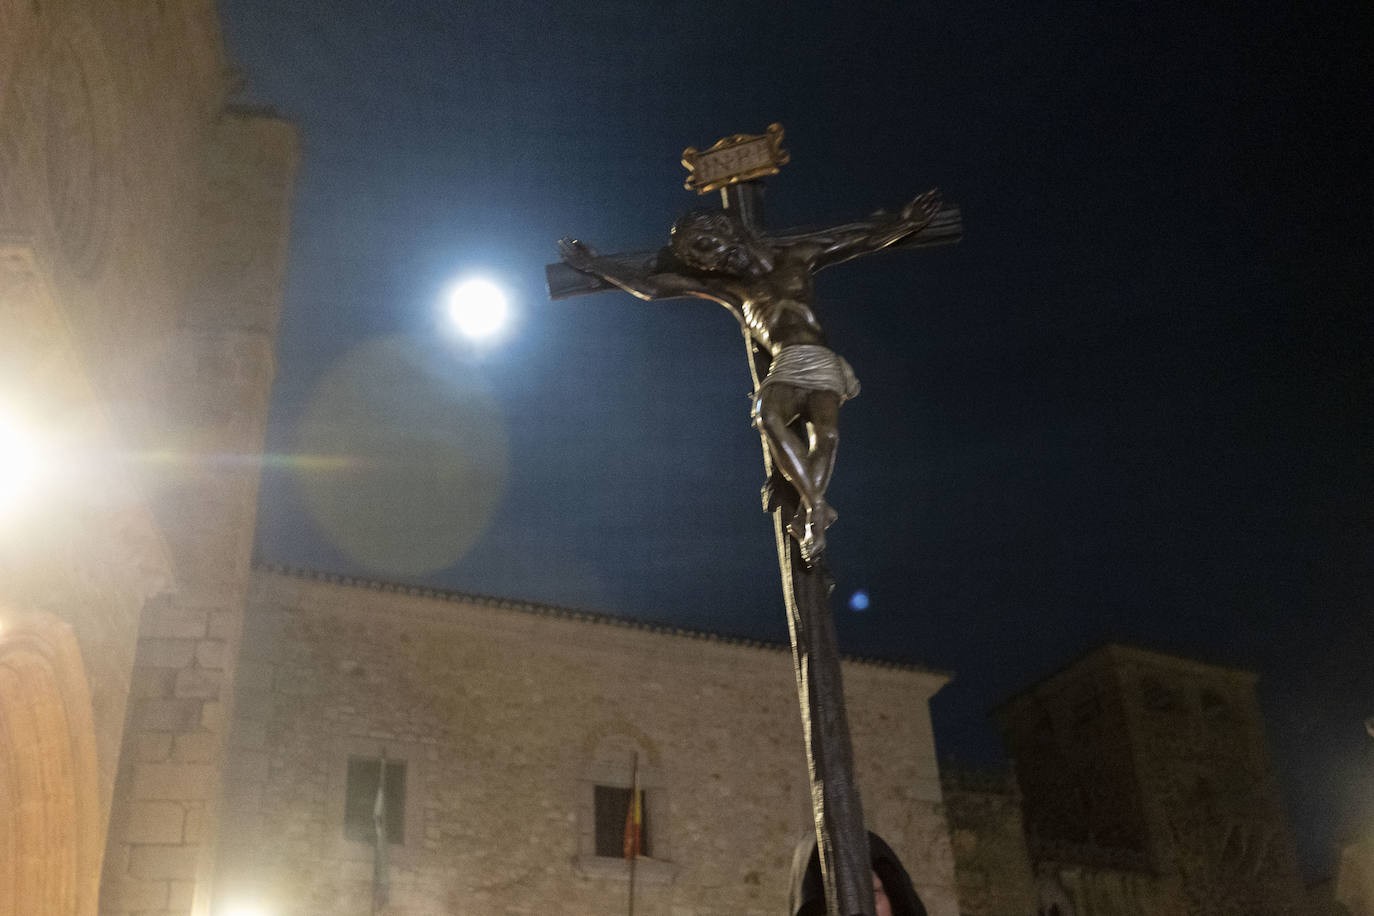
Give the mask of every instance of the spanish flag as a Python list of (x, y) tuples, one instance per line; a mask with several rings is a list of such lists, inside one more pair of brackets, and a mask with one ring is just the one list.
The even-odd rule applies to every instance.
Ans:
[(632, 772), (632, 785), (623, 834), (623, 857), (628, 860), (633, 860), (641, 855), (643, 846), (643, 824), (642, 795), (639, 784), (638, 767), (638, 754), (635, 754)]

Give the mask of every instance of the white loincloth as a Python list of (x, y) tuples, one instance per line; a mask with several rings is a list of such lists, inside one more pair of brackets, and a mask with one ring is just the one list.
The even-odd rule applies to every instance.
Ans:
[(773, 359), (766, 376), (760, 383), (759, 391), (771, 384), (780, 383), (803, 389), (831, 391), (839, 395), (842, 402), (856, 397), (860, 392), (860, 385), (849, 363), (825, 346), (813, 344), (784, 345)]

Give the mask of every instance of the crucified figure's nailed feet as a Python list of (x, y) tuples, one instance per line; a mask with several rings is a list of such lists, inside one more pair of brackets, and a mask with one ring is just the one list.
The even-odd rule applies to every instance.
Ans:
[(837, 512), (827, 503), (822, 501), (812, 509), (801, 505), (792, 519), (788, 522), (788, 531), (798, 543), (804, 562), (812, 566), (825, 550), (825, 530), (837, 519)]

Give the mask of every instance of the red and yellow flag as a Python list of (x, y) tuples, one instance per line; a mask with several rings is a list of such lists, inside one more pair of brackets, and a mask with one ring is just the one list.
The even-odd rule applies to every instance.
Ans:
[(625, 821), (623, 837), (623, 857), (631, 860), (641, 856), (643, 845), (643, 822), (642, 797), (639, 785), (638, 770), (638, 754), (634, 761), (631, 793)]

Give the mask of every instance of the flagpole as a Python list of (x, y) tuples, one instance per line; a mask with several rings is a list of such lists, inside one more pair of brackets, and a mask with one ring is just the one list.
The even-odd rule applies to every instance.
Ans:
[(632, 781), (631, 792), (627, 814), (627, 835), (623, 850), (629, 859), (628, 916), (634, 916), (637, 861), (642, 843), (642, 820), (639, 809), (638, 750), (634, 754), (632, 766)]
[(387, 766), (386, 750), (383, 746), (380, 757), (377, 793), (374, 800), (373, 818), (374, 824), (374, 866), (371, 916), (379, 916), (380, 911), (389, 901), (389, 838), (387, 824), (386, 776)]

